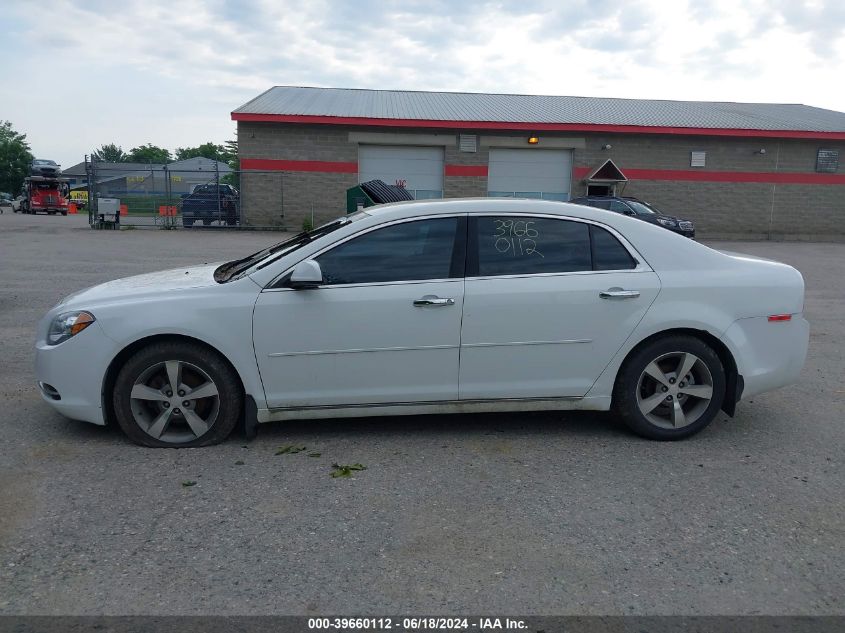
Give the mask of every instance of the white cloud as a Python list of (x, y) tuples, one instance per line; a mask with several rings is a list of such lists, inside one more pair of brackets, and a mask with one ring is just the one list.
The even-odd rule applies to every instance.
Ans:
[(0, 70), (0, 101), (4, 116), (29, 135), (36, 153), (74, 163), (99, 144), (115, 141), (128, 148), (148, 141), (171, 148), (231, 137), (230, 111), (270, 86), (279, 84), (431, 90), (482, 91), (697, 100), (799, 102), (839, 110), (845, 109), (845, 93), (838, 78), (845, 76), (845, 5), (840, 2), (769, 0), (718, 0), (711, 2), (646, 0), (482, 2), (363, 0), (357, 2), (258, 0), (248, 2), (143, 0), (118, 3), (62, 0), (41, 0), (39, 14), (49, 13), (62, 28), (50, 40), (43, 40), (43, 23), (23, 4), (4, 9), (10, 21), (0, 52), (6, 62)]

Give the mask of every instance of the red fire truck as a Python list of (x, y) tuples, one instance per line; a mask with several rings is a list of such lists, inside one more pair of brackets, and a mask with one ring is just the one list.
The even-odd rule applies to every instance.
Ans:
[(25, 178), (22, 191), (23, 199), (21, 203), (21, 209), (22, 213), (35, 214), (42, 211), (52, 215), (59, 213), (67, 216), (68, 210), (69, 184), (67, 179), (53, 177), (32, 176)]

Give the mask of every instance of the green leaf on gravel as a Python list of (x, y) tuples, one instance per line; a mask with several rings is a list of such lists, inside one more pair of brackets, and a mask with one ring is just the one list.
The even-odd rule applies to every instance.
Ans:
[(354, 471), (361, 471), (366, 470), (366, 466), (359, 463), (348, 465), (341, 465), (337, 463), (333, 463), (332, 466), (334, 469), (330, 474), (332, 478), (347, 478), (351, 477)]
[(198, 483), (197, 482), (192, 480), (184, 480), (186, 481), (182, 481), (182, 486), (185, 487), (190, 487), (194, 486)]
[(306, 450), (305, 446), (286, 445), (286, 446), (279, 447), (275, 454), (275, 455), (290, 454), (295, 454)]
[(319, 452), (311, 452), (306, 455), (309, 457), (315, 458), (321, 456), (321, 453)]

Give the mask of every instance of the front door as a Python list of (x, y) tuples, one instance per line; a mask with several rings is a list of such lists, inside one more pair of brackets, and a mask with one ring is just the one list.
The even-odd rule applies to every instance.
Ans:
[(471, 220), (469, 257), (465, 290), (460, 367), (460, 399), (573, 397), (584, 396), (647, 311), (660, 289), (656, 274), (637, 261), (611, 232), (593, 224), (556, 218), (520, 216), (486, 216)]
[(401, 222), (356, 236), (314, 257), (323, 270), (324, 284), (318, 288), (303, 290), (285, 288), (263, 291), (254, 308), (254, 346), (269, 407), (333, 406), (455, 400), (458, 396), (458, 371), (466, 221), (462, 216)]

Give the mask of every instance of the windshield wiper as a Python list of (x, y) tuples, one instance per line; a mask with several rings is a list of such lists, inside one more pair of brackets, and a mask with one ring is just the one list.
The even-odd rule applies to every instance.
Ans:
[(279, 258), (272, 256), (281, 252), (286, 253), (312, 241), (343, 226), (351, 221), (349, 218), (344, 217), (307, 232), (301, 232), (281, 242), (246, 257), (223, 264), (215, 272), (214, 276), (216, 281), (223, 283), (255, 265), (262, 260), (267, 260), (257, 268), (263, 268)]

